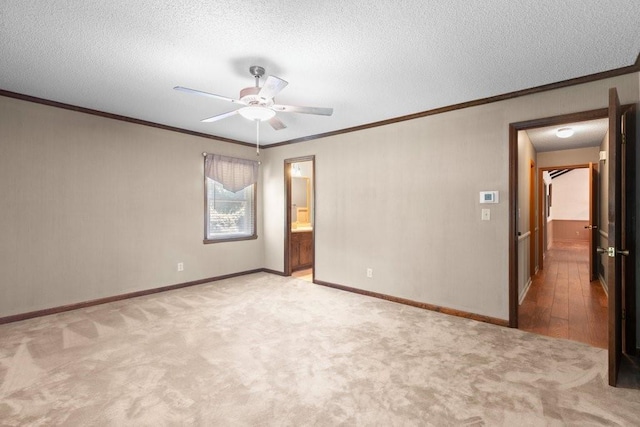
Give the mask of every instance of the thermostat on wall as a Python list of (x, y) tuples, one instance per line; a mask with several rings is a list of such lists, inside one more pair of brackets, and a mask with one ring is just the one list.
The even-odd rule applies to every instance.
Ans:
[(498, 203), (499, 201), (499, 192), (497, 191), (481, 191), (480, 194), (480, 202), (481, 204), (492, 203)]

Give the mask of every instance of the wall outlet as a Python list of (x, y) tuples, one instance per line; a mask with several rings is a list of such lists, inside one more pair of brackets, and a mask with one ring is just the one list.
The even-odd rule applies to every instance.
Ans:
[(367, 268), (366, 273), (366, 274), (368, 278), (372, 278), (373, 276), (373, 272), (372, 268)]
[(177, 265), (177, 271), (180, 272), (184, 270), (184, 264), (183, 262), (179, 262)]

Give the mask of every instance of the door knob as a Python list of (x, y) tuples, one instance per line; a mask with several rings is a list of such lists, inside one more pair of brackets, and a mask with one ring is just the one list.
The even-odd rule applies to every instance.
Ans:
[(596, 225), (588, 225), (583, 227), (586, 229), (590, 229), (588, 230), (594, 229), (598, 229), (598, 226)]
[(629, 256), (629, 250), (616, 250), (615, 248), (611, 247), (605, 248), (597, 247), (596, 249), (597, 253), (606, 253), (609, 257), (614, 258), (616, 254), (619, 254), (625, 256)]

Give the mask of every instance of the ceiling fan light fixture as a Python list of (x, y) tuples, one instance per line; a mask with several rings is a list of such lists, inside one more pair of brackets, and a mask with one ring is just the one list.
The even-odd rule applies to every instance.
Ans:
[(574, 133), (574, 132), (573, 128), (567, 127), (563, 128), (561, 128), (556, 131), (556, 133), (557, 137), (562, 138), (566, 138), (571, 137)]
[(287, 81), (271, 75), (266, 78), (264, 85), (260, 88), (260, 78), (264, 75), (265, 69), (259, 66), (251, 66), (249, 70), (256, 81), (254, 87), (247, 87), (241, 90), (239, 99), (236, 99), (175, 85), (174, 90), (208, 97), (242, 105), (242, 108), (215, 115), (202, 120), (200, 122), (210, 123), (239, 114), (243, 117), (256, 123), (257, 141), (259, 137), (259, 122), (267, 121), (274, 130), (281, 130), (288, 127), (277, 117), (276, 112), (297, 113), (331, 116), (334, 108), (326, 108), (284, 105), (275, 105), (275, 97), (288, 85)]
[(255, 121), (264, 121), (268, 120), (272, 118), (276, 115), (276, 112), (268, 108), (263, 107), (259, 106), (249, 106), (241, 108), (237, 112), (243, 117), (250, 120)]

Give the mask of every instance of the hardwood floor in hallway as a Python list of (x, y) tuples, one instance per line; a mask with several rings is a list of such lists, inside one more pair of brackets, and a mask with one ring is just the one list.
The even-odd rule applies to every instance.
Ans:
[(589, 277), (588, 252), (588, 243), (564, 243), (556, 242), (546, 254), (544, 262), (544, 270), (539, 271), (534, 277), (528, 293), (519, 308), (518, 324), (520, 329), (544, 335), (582, 342), (596, 347), (607, 348), (608, 342), (607, 321), (608, 317), (607, 306), (607, 297), (599, 280), (591, 282)]
[(309, 282), (313, 282), (312, 273), (312, 268), (308, 268), (310, 269), (300, 270), (292, 273), (292, 277), (296, 277)]

